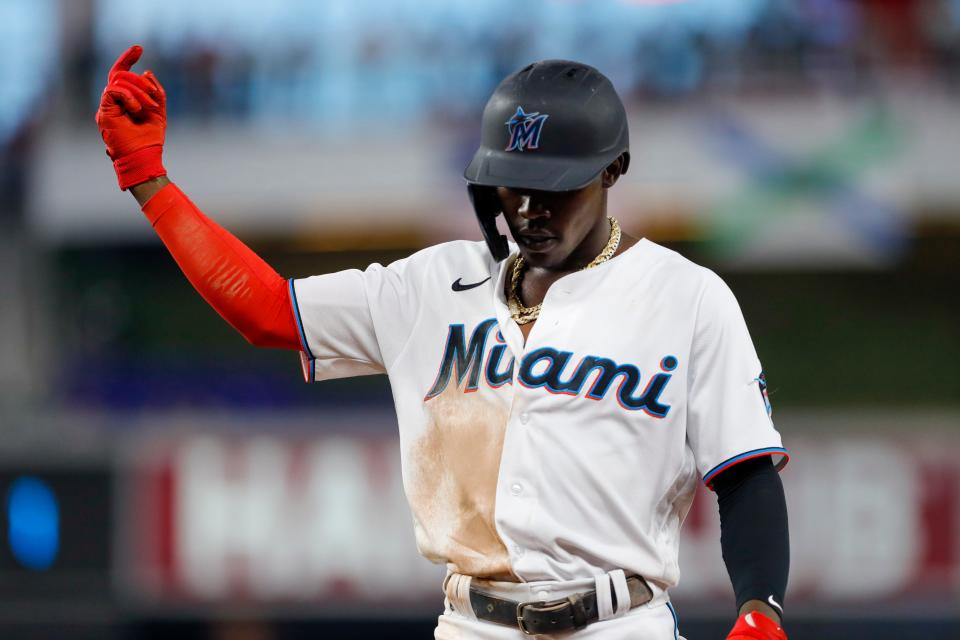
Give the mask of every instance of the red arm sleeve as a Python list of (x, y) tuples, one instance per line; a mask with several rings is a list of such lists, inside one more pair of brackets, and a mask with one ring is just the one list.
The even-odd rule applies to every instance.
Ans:
[(239, 240), (206, 216), (172, 183), (165, 186), (143, 206), (143, 212), (191, 284), (212, 307), (250, 343), (258, 346), (301, 350), (300, 339), (289, 296), (287, 282), (261, 258)]

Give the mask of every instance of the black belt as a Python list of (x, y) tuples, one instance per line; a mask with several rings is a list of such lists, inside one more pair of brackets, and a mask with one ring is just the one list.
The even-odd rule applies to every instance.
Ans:
[[(516, 628), (528, 635), (548, 634), (581, 629), (598, 620), (597, 596), (596, 590), (592, 590), (573, 594), (565, 598), (544, 602), (539, 601), (519, 602), (498, 598), (472, 587), (470, 587), (470, 603), (477, 618), (482, 620)], [(630, 608), (638, 607), (649, 602), (653, 596), (652, 590), (641, 576), (629, 576), (626, 581), (630, 595)], [(611, 589), (614, 611), (617, 607), (615, 590)]]

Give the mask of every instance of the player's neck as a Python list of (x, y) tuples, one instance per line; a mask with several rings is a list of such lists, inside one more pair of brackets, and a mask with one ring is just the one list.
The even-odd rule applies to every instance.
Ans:
[[(562, 277), (579, 269), (565, 270), (532, 269), (525, 274), (521, 286), (521, 301), (527, 306), (534, 306), (542, 303), (551, 285)], [(638, 243), (640, 239), (626, 234), (622, 234), (620, 244), (613, 257), (618, 256)], [(519, 325), (525, 342), (537, 321), (533, 321), (522, 325)], [(505, 296), (510, 297), (510, 280), (508, 277), (505, 282)]]

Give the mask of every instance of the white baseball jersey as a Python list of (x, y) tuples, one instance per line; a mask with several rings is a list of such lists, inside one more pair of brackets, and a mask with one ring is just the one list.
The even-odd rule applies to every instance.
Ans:
[(595, 268), (566, 275), (551, 285), (527, 342), (509, 314), (503, 290), (512, 259), (495, 263), (483, 242), (458, 241), (434, 246), (385, 267), (380, 265), (290, 281), (291, 293), (301, 331), (306, 375), (310, 381), (383, 372), (389, 376), (398, 416), (404, 486), (412, 511), (420, 553), (460, 574), (515, 581), (579, 580), (616, 568), (638, 574), (664, 589), (677, 584), (679, 530), (700, 479), (708, 483), (717, 473), (741, 460), (772, 454), (781, 466), (787, 457), (769, 415), (760, 365), (734, 294), (716, 274), (646, 239)]

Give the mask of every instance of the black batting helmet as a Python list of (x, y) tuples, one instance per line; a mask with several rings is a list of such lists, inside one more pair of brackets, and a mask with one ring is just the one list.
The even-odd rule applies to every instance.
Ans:
[(608, 79), (596, 69), (586, 64), (564, 60), (547, 60), (531, 64), (504, 79), (495, 90), (483, 111), (480, 146), (464, 173), (472, 201), (490, 250), (499, 261), (508, 254), (506, 239), (496, 229), (495, 218), (500, 212), (500, 203), (492, 189), (499, 186), (549, 191), (566, 191), (582, 188), (599, 176), (605, 168), (622, 154), (626, 154), (623, 172), (629, 163), (629, 139), (626, 113), (622, 102)]

